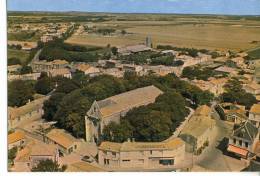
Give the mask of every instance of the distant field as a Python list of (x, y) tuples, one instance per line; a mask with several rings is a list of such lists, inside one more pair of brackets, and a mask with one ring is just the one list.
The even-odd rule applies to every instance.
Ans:
[[(244, 50), (255, 47), (256, 45), (249, 43), (255, 40), (260, 41), (260, 25), (254, 24), (254, 25), (246, 23), (234, 23), (236, 24), (226, 22), (221, 25), (219, 21), (215, 21), (216, 24), (199, 24), (195, 23), (191, 25), (192, 21), (186, 21), (182, 24), (179, 19), (178, 23), (174, 24), (173, 22), (162, 21), (138, 21), (132, 22), (134, 21), (127, 22), (125, 21), (121, 23), (116, 22), (120, 28), (124, 27), (127, 32), (132, 33), (131, 35), (123, 36), (114, 36), (110, 37), (106, 36), (91, 35), (73, 36), (66, 41), (66, 42), (75, 44), (88, 45), (104, 46), (110, 44), (113, 46), (120, 46), (140, 43), (144, 42), (146, 36), (151, 35), (154, 46), (161, 44), (167, 44), (182, 47), (189, 47), (200, 48), (226, 50)], [(108, 23), (111, 25), (112, 22)]]
[(8, 57), (8, 59), (12, 58), (16, 57), (14, 58), (19, 58), (22, 64), (26, 62), (29, 57), (30, 53), (31, 52), (20, 50), (8, 49), (7, 53)]

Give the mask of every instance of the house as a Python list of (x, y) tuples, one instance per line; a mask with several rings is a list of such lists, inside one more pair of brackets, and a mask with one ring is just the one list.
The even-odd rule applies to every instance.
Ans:
[(67, 78), (71, 79), (72, 77), (70, 69), (66, 68), (59, 68), (57, 69), (53, 69), (48, 72), (48, 76), (51, 77), (61, 76)]
[(27, 144), (24, 148), (18, 151), (15, 159), (14, 160), (14, 167), (13, 171), (20, 172), (26, 172), (30, 171), (33, 167), (37, 166), (38, 163), (43, 160), (49, 159), (55, 162), (59, 163), (59, 154), (56, 145), (49, 145), (39, 141), (33, 140), (31, 142)]
[(254, 104), (251, 108), (249, 112), (249, 119), (251, 122), (252, 123), (258, 128), (260, 127), (260, 104)]
[(66, 68), (69, 64), (66, 60), (62, 60), (58, 59), (59, 60), (54, 60), (50, 62), (48, 62), (45, 60), (32, 62), (31, 66), (34, 73), (35, 72), (48, 72), (54, 69), (59, 69)]
[(204, 105), (197, 108), (192, 116), (180, 132), (179, 137), (186, 142), (186, 151), (189, 152), (194, 152), (195, 154), (199, 154), (202, 152), (203, 148), (207, 146), (211, 141), (215, 128), (215, 122), (216, 121), (211, 118), (211, 108), (205, 105)]
[(219, 115), (222, 120), (226, 120), (232, 122), (236, 123), (234, 124), (239, 124), (243, 122), (248, 119), (246, 115), (246, 113), (245, 106), (238, 105), (230, 103), (223, 103), (215, 106), (215, 110), (217, 111)]
[(148, 73), (150, 72), (155, 74), (159, 76), (164, 76), (171, 73), (174, 73), (178, 76), (182, 75), (181, 74), (181, 69), (178, 67), (167, 66), (161, 65), (152, 66), (148, 65), (145, 65), (144, 68), (146, 70), (146, 74), (148, 71)]
[(131, 72), (135, 73), (135, 74), (140, 76), (144, 74), (144, 71), (142, 66), (131, 64), (123, 64), (123, 71), (126, 72)]
[(26, 138), (25, 139), (25, 134), (21, 131), (16, 131), (8, 135), (8, 150), (12, 149), (12, 148), (16, 147), (20, 148), (20, 147), (24, 146)]
[(50, 132), (46, 134), (45, 139), (44, 139), (47, 144), (54, 144), (58, 146), (58, 150), (60, 155), (68, 155), (76, 151), (80, 146), (81, 140), (77, 139), (68, 133), (64, 130), (58, 129), (54, 129), (50, 131)]
[(88, 142), (97, 142), (97, 141), (105, 126), (112, 122), (120, 123), (120, 117), (124, 116), (128, 111), (134, 108), (152, 103), (154, 103), (156, 98), (163, 93), (160, 89), (152, 85), (146, 87), (140, 88), (116, 95), (100, 101), (94, 101), (90, 109), (87, 113), (85, 117), (86, 140)]
[(260, 93), (260, 84), (259, 84), (255, 82), (250, 82), (249, 84), (245, 84), (243, 87), (243, 88), (245, 91), (254, 95), (259, 95)]
[(237, 66), (243, 69), (247, 68), (247, 64), (245, 64), (244, 60), (246, 60), (242, 57), (237, 57), (230, 59), (235, 63), (236, 63)]
[(229, 74), (232, 76), (236, 76), (238, 73), (239, 72), (235, 69), (230, 67), (224, 66), (220, 66), (222, 67), (217, 67), (219, 68), (215, 69), (215, 71)]
[(50, 35), (44, 35), (41, 37), (41, 41), (44, 43), (46, 43), (50, 41), (54, 40), (54, 37)]
[(210, 91), (212, 93), (216, 96), (218, 96), (223, 93), (224, 93), (225, 89), (224, 91), (224, 86), (228, 80), (227, 78), (211, 78), (213, 77), (209, 78), (209, 81), (200, 80), (196, 80), (196, 79), (191, 81), (192, 84), (196, 86), (205, 91), (206, 90)]
[(21, 80), (36, 80), (40, 77), (41, 73), (28, 73), (30, 74), (16, 75), (8, 75), (8, 81)]
[(106, 69), (102, 69), (101, 71), (101, 74), (110, 75), (118, 78), (122, 78), (124, 76), (124, 72), (118, 68), (110, 68)]
[(231, 136), (229, 137), (229, 141), (227, 149), (227, 151), (232, 153), (242, 158), (247, 159), (248, 155), (251, 153), (253, 153), (253, 150), (256, 144), (259, 139), (259, 133), (258, 128), (253, 125), (248, 119), (247, 121), (243, 122), (238, 126), (234, 126), (234, 129)]
[(19, 107), (8, 107), (8, 128), (13, 129), (11, 128), (15, 128), (18, 126), (29, 122), (41, 118), (44, 112), (42, 108), (43, 108), (43, 103), (47, 100), (48, 100), (50, 96), (44, 96), (44, 97), (37, 99), (33, 101), (29, 101), (26, 105)]
[(96, 76), (100, 74), (100, 72), (99, 68), (94, 67), (87, 64), (80, 64), (76, 66), (76, 69), (80, 71), (84, 72), (85, 75), (90, 75), (88, 76), (92, 77)]
[(128, 55), (132, 54), (137, 53), (148, 51), (150, 51), (153, 49), (151, 48), (146, 46), (146, 45), (141, 44), (139, 45), (134, 45), (122, 47), (118, 48), (118, 53), (121, 55)]
[(98, 149), (98, 163), (102, 166), (106, 168), (113, 169), (119, 168), (123, 170), (140, 169), (151, 169), (172, 168), (176, 168), (184, 159), (185, 147), (185, 143), (179, 138), (175, 138), (165, 142), (166, 141), (160, 142), (131, 142), (129, 141), (121, 143), (107, 142), (102, 142)]

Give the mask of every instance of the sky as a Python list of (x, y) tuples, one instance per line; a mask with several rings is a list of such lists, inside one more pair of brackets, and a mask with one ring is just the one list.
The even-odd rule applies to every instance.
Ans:
[(215, 14), (238, 15), (260, 15), (260, 0), (7, 0), (7, 9), (10, 11), (71, 11), (94, 12), (104, 12), (127, 13), (170, 13), (193, 14)]

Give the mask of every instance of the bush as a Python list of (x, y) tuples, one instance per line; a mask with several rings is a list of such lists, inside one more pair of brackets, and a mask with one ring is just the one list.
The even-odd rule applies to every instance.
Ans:
[(8, 61), (8, 66), (15, 65), (21, 65), (21, 62), (19, 58), (13, 57), (14, 58), (9, 58)]

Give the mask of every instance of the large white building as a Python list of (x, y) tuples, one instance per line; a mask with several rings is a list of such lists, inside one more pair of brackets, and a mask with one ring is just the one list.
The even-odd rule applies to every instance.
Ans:
[(150, 169), (173, 168), (178, 168), (178, 165), (183, 162), (184, 158), (185, 150), (185, 144), (180, 138), (176, 138), (168, 141), (158, 142), (130, 142), (130, 141), (122, 143), (106, 142), (102, 142), (100, 146), (99, 145), (98, 160), (99, 164), (109, 169), (115, 169), (120, 168), (121, 170), (128, 169), (126, 170), (137, 169)]

